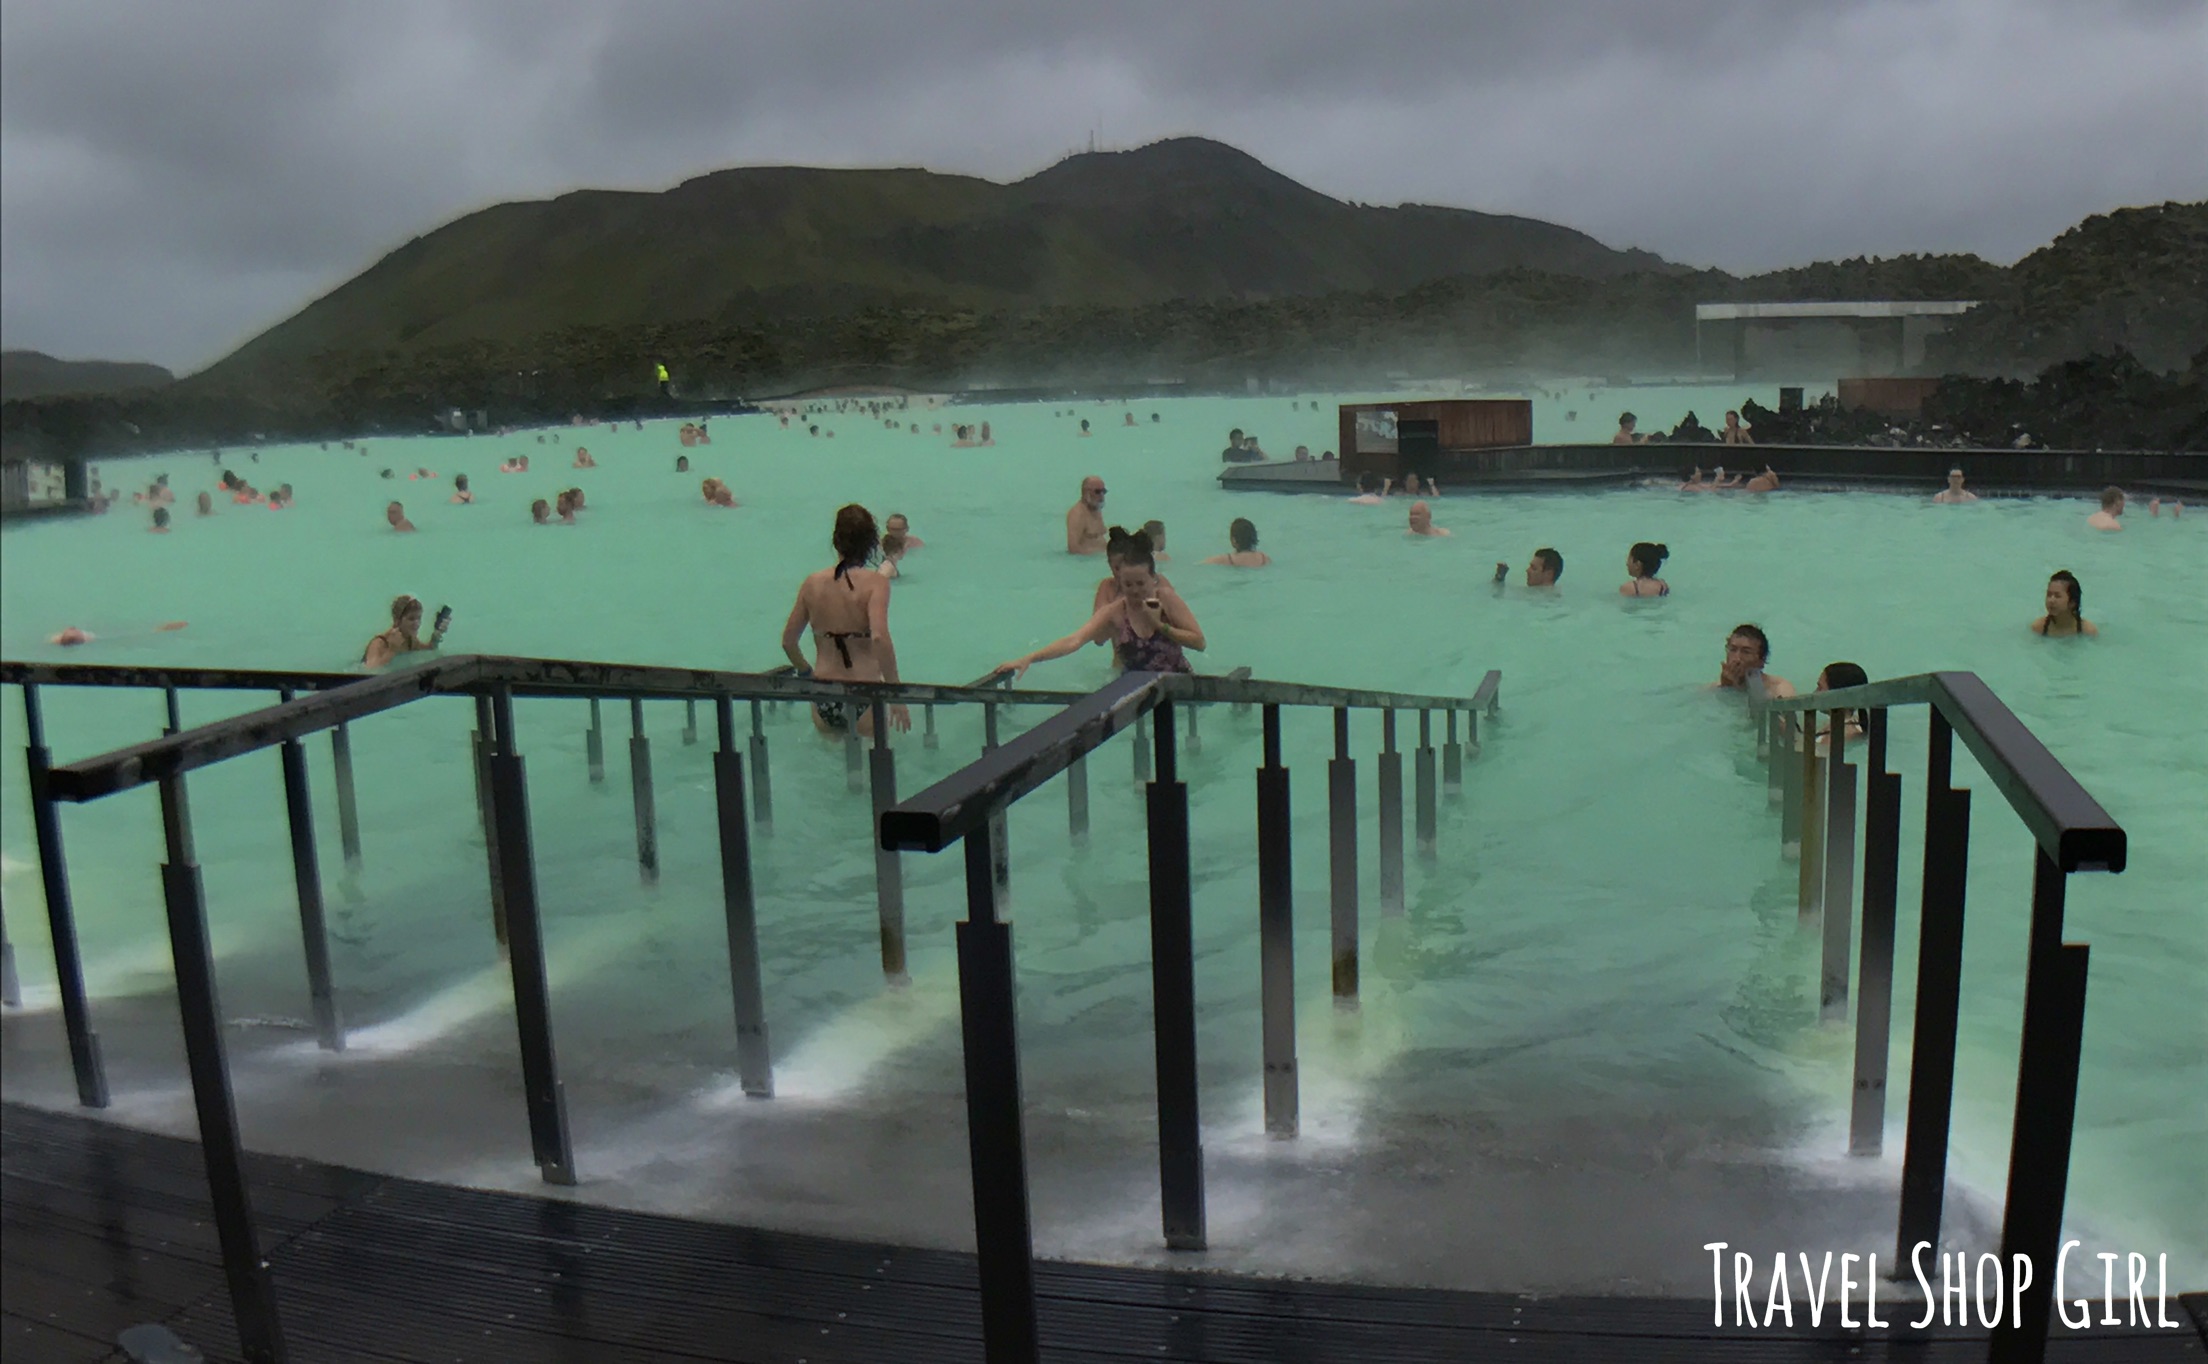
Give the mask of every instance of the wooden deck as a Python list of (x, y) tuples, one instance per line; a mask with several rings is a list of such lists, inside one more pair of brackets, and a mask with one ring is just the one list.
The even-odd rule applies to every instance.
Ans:
[[(980, 1325), (972, 1256), (826, 1239), (604, 1209), (572, 1201), (473, 1191), (292, 1160), (255, 1157), (250, 1164), (256, 1215), (295, 1361), (806, 1361), (980, 1361)], [(1055, 1263), (1038, 1268), (1044, 1358), (1069, 1364), (1135, 1361), (1640, 1361), (1908, 1361), (1943, 1364), (1984, 1359), (1984, 1338), (1969, 1332), (1757, 1332), (1713, 1330), (1707, 1301), (1531, 1297), (1321, 1284)], [(137, 1323), (162, 1322), (217, 1361), (236, 1358), (234, 1332), (195, 1144), (9, 1103), (0, 1109), (0, 1203), (4, 1203), (0, 1349), (8, 1364), (121, 1359), (117, 1333)], [(2062, 1364), (2148, 1364), (2207, 1360), (2208, 1294), (2185, 1299), (2188, 1329), (2151, 1333), (2058, 1333), (2047, 1357)]]

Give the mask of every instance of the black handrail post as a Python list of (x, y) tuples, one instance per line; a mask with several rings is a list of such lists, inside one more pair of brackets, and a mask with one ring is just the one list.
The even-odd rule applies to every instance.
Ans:
[(1845, 1022), (1848, 1014), (1853, 917), (1853, 891), (1856, 832), (1856, 767), (1846, 760), (1847, 710), (1830, 711), (1831, 727), (1826, 832), (1821, 851), (1824, 861), (1822, 891), (1823, 917), (1820, 1022)]
[[(311, 1006), (320, 1047), (333, 1052), (345, 1050), (345, 1034), (332, 989), (330, 956), (304, 749), (296, 737), (285, 739), (279, 750), (285, 790), (288, 823)], [(280, 693), (284, 702), (292, 700), (291, 691)]]
[(682, 746), (695, 746), (698, 737), (697, 726), (696, 697), (685, 698), (685, 725), (681, 735)]
[(1783, 860), (1796, 860), (1800, 857), (1803, 802), (1800, 764), (1794, 760), (1792, 737), (1799, 731), (1787, 714), (1780, 713), (1774, 717), (1779, 727), (1773, 737), (1773, 761), (1776, 781), (1780, 789), (1781, 811), (1781, 852)]
[(724, 694), (715, 700), (720, 743), (713, 759), (725, 913), (728, 937), (740, 1083), (747, 1096), (770, 1097), (773, 1091), (771, 1056), (766, 1021), (756, 918), (756, 908), (746, 817), (742, 756), (736, 751), (733, 699)]
[(604, 781), (604, 765), (601, 711), (599, 698), (592, 696), (588, 702), (590, 722), (586, 735), (586, 756), (589, 780), (594, 784)]
[(1090, 829), (1089, 791), (1086, 770), (1086, 755), (1073, 759), (1067, 767), (1066, 776), (1067, 781), (1069, 838), (1077, 845), (1086, 844)]
[(1332, 942), (1332, 994), (1337, 1007), (1355, 1007), (1359, 996), (1358, 860), (1355, 761), (1350, 749), (1350, 716), (1346, 706), (1334, 710), (1335, 754), (1328, 764), (1330, 853), (1330, 911)]
[(477, 719), (474, 741), (477, 792), (485, 842), (494, 937), (502, 955), (509, 950), (509, 928), (498, 853), (496, 802), (492, 792), (489, 759), (492, 750), (495, 721), (489, 692), (478, 692), (474, 697)]
[[(874, 840), (882, 969), (889, 984), (899, 986), (911, 983), (907, 963), (904, 894), (900, 853), (882, 847), (879, 839)], [(873, 819), (870, 827), (878, 827), (882, 813), (897, 804), (895, 756), (888, 739), (888, 706), (878, 699), (870, 707), (874, 744), (869, 756)]]
[(649, 741), (644, 730), (642, 699), (633, 697), (629, 701), (632, 730), (629, 745), (637, 853), (641, 877), (648, 883), (657, 882), (659, 874), (655, 806)]
[(764, 729), (762, 701), (753, 698), (750, 702), (751, 733), (748, 741), (753, 797), (753, 818), (763, 836), (772, 837), (773, 805), (767, 738)]
[(1421, 710), (1419, 716), (1419, 746), (1414, 755), (1414, 826), (1418, 852), (1422, 859), (1432, 861), (1437, 855), (1436, 763), (1432, 740), (1430, 711)]
[(1851, 1155), (1877, 1155), (1882, 1151), (1889, 1058), (1902, 786), (1900, 774), (1887, 772), (1888, 711), (1878, 707), (1867, 714), (1867, 790), (1865, 800), (1863, 914), (1850, 1144)]
[(1379, 880), (1380, 904), (1383, 916), (1401, 915), (1405, 908), (1404, 880), (1402, 758), (1396, 747), (1396, 714), (1392, 707), (1383, 710), (1383, 748), (1377, 759), (1378, 787)]
[[(998, 906), (1009, 907), (1009, 811), (1000, 805), (992, 814), (990, 844), (993, 860), (993, 872)], [(984, 702), (984, 754), (999, 747), (998, 714), (997, 702)]]
[(165, 734), (172, 736), (182, 731), (179, 690), (175, 685), (171, 684), (164, 687), (164, 696), (166, 720)]
[(342, 722), (331, 729), (331, 748), (342, 854), (347, 867), (357, 868), (362, 862), (360, 831), (348, 725)]
[(1462, 793), (1462, 771), (1463, 751), (1459, 739), (1459, 712), (1453, 708), (1446, 712), (1446, 734), (1442, 752), (1442, 793), (1447, 798), (1459, 798)]
[(510, 687), (502, 683), (494, 689), (494, 745), (490, 760), (498, 839), (494, 855), (499, 857), (510, 931), (509, 954), (524, 1083), (534, 1160), (546, 1182), (572, 1186), (575, 1175), (562, 1086), (559, 1080), (551, 1024), (549, 990), (530, 829), (524, 763), (518, 751)]
[(108, 1105), (108, 1090), (97, 1035), (92, 1031), (58, 810), (49, 792), (46, 778), (51, 758), (45, 743), (42, 709), (37, 684), (22, 685), (27, 735), (26, 757), (29, 794), (60, 1000), (80, 1105), (99, 1109)]
[(2035, 1280), (2019, 1291), (2015, 1315), (1995, 1328), (1988, 1356), (1994, 1364), (2038, 1364), (2044, 1358), (2054, 1280), (2050, 1267), (2058, 1257), (2074, 1127), (2090, 948), (2061, 942), (2065, 892), (2065, 876), (2043, 849), (2035, 849), (2032, 926), (2015, 1110), (2001, 1244), (2002, 1261), (2014, 1265), (2022, 1255), (2041, 1270)]
[[(1476, 707), (1465, 712), (1466, 728), (1466, 758), (1477, 758), (1483, 750), (1480, 735), (1480, 723), (1481, 715)], [(1491, 702), (1488, 712), (1492, 716), (1495, 712), (1495, 705)]]
[(1802, 712), (1799, 732), (1802, 740), (1801, 768), (1802, 804), (1798, 873), (1798, 922), (1805, 929), (1816, 920), (1822, 905), (1826, 808), (1824, 773), (1817, 750), (1815, 712)]
[(185, 779), (177, 774), (158, 781), (167, 860), (161, 868), (183, 1034), (214, 1220), (243, 1357), (255, 1364), (275, 1364), (288, 1356), (267, 1266), (258, 1249), (235, 1106), (227, 1068), (202, 881), (194, 855)]
[(1159, 701), (1154, 728), (1157, 776), (1147, 789), (1148, 838), (1163, 1232), (1169, 1250), (1203, 1250), (1206, 1245), (1204, 1178), (1198, 1099), (1197, 1046), (1193, 972), (1192, 891), (1187, 786), (1177, 776), (1172, 701)]
[(1300, 1126), (1295, 1024), (1292, 862), (1289, 770), (1282, 764), (1279, 705), (1266, 704), (1262, 714), (1264, 761), (1256, 775), (1264, 1104), (1266, 1131), (1277, 1140), (1296, 1137)]
[(1896, 1264), (1908, 1263), (1911, 1249), (1922, 1242), (1938, 1246), (1943, 1203), (1956, 1053), (1969, 843), (1970, 791), (1951, 788), (1952, 726), (1936, 706), (1930, 712), (1919, 957)]
[(1039, 1358), (1031, 1223), (1016, 1024), (1016, 998), (1011, 928), (998, 917), (993, 825), (987, 825), (964, 838), (968, 918), (956, 925), (970, 1157), (985, 1359), (991, 1364), (1031, 1364)]

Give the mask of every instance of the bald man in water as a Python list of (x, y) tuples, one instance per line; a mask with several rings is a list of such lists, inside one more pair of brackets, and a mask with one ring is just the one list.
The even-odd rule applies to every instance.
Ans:
[(1069, 509), (1066, 519), (1066, 550), (1069, 554), (1084, 555), (1102, 554), (1108, 538), (1101, 512), (1108, 492), (1101, 477), (1091, 475), (1082, 481), (1080, 500)]

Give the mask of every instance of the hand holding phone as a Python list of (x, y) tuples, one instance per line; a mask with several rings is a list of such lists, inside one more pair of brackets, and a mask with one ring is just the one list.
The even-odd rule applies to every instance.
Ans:
[(1493, 581), (1498, 584), (1505, 582), (1508, 574), (1508, 564), (1503, 562), (1498, 562), (1495, 567), (1495, 573)]
[(452, 608), (448, 605), (442, 605), (434, 619), (433, 633), (439, 635), (448, 631), (452, 616)]

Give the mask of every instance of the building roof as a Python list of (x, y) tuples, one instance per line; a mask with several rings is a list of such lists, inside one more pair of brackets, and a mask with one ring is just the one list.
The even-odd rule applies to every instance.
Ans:
[(1860, 301), (1856, 302), (1820, 302), (1697, 304), (1695, 312), (1697, 322), (1748, 319), (1817, 318), (1892, 318), (1914, 316), (1949, 316), (1963, 313), (1978, 305), (1976, 301)]

